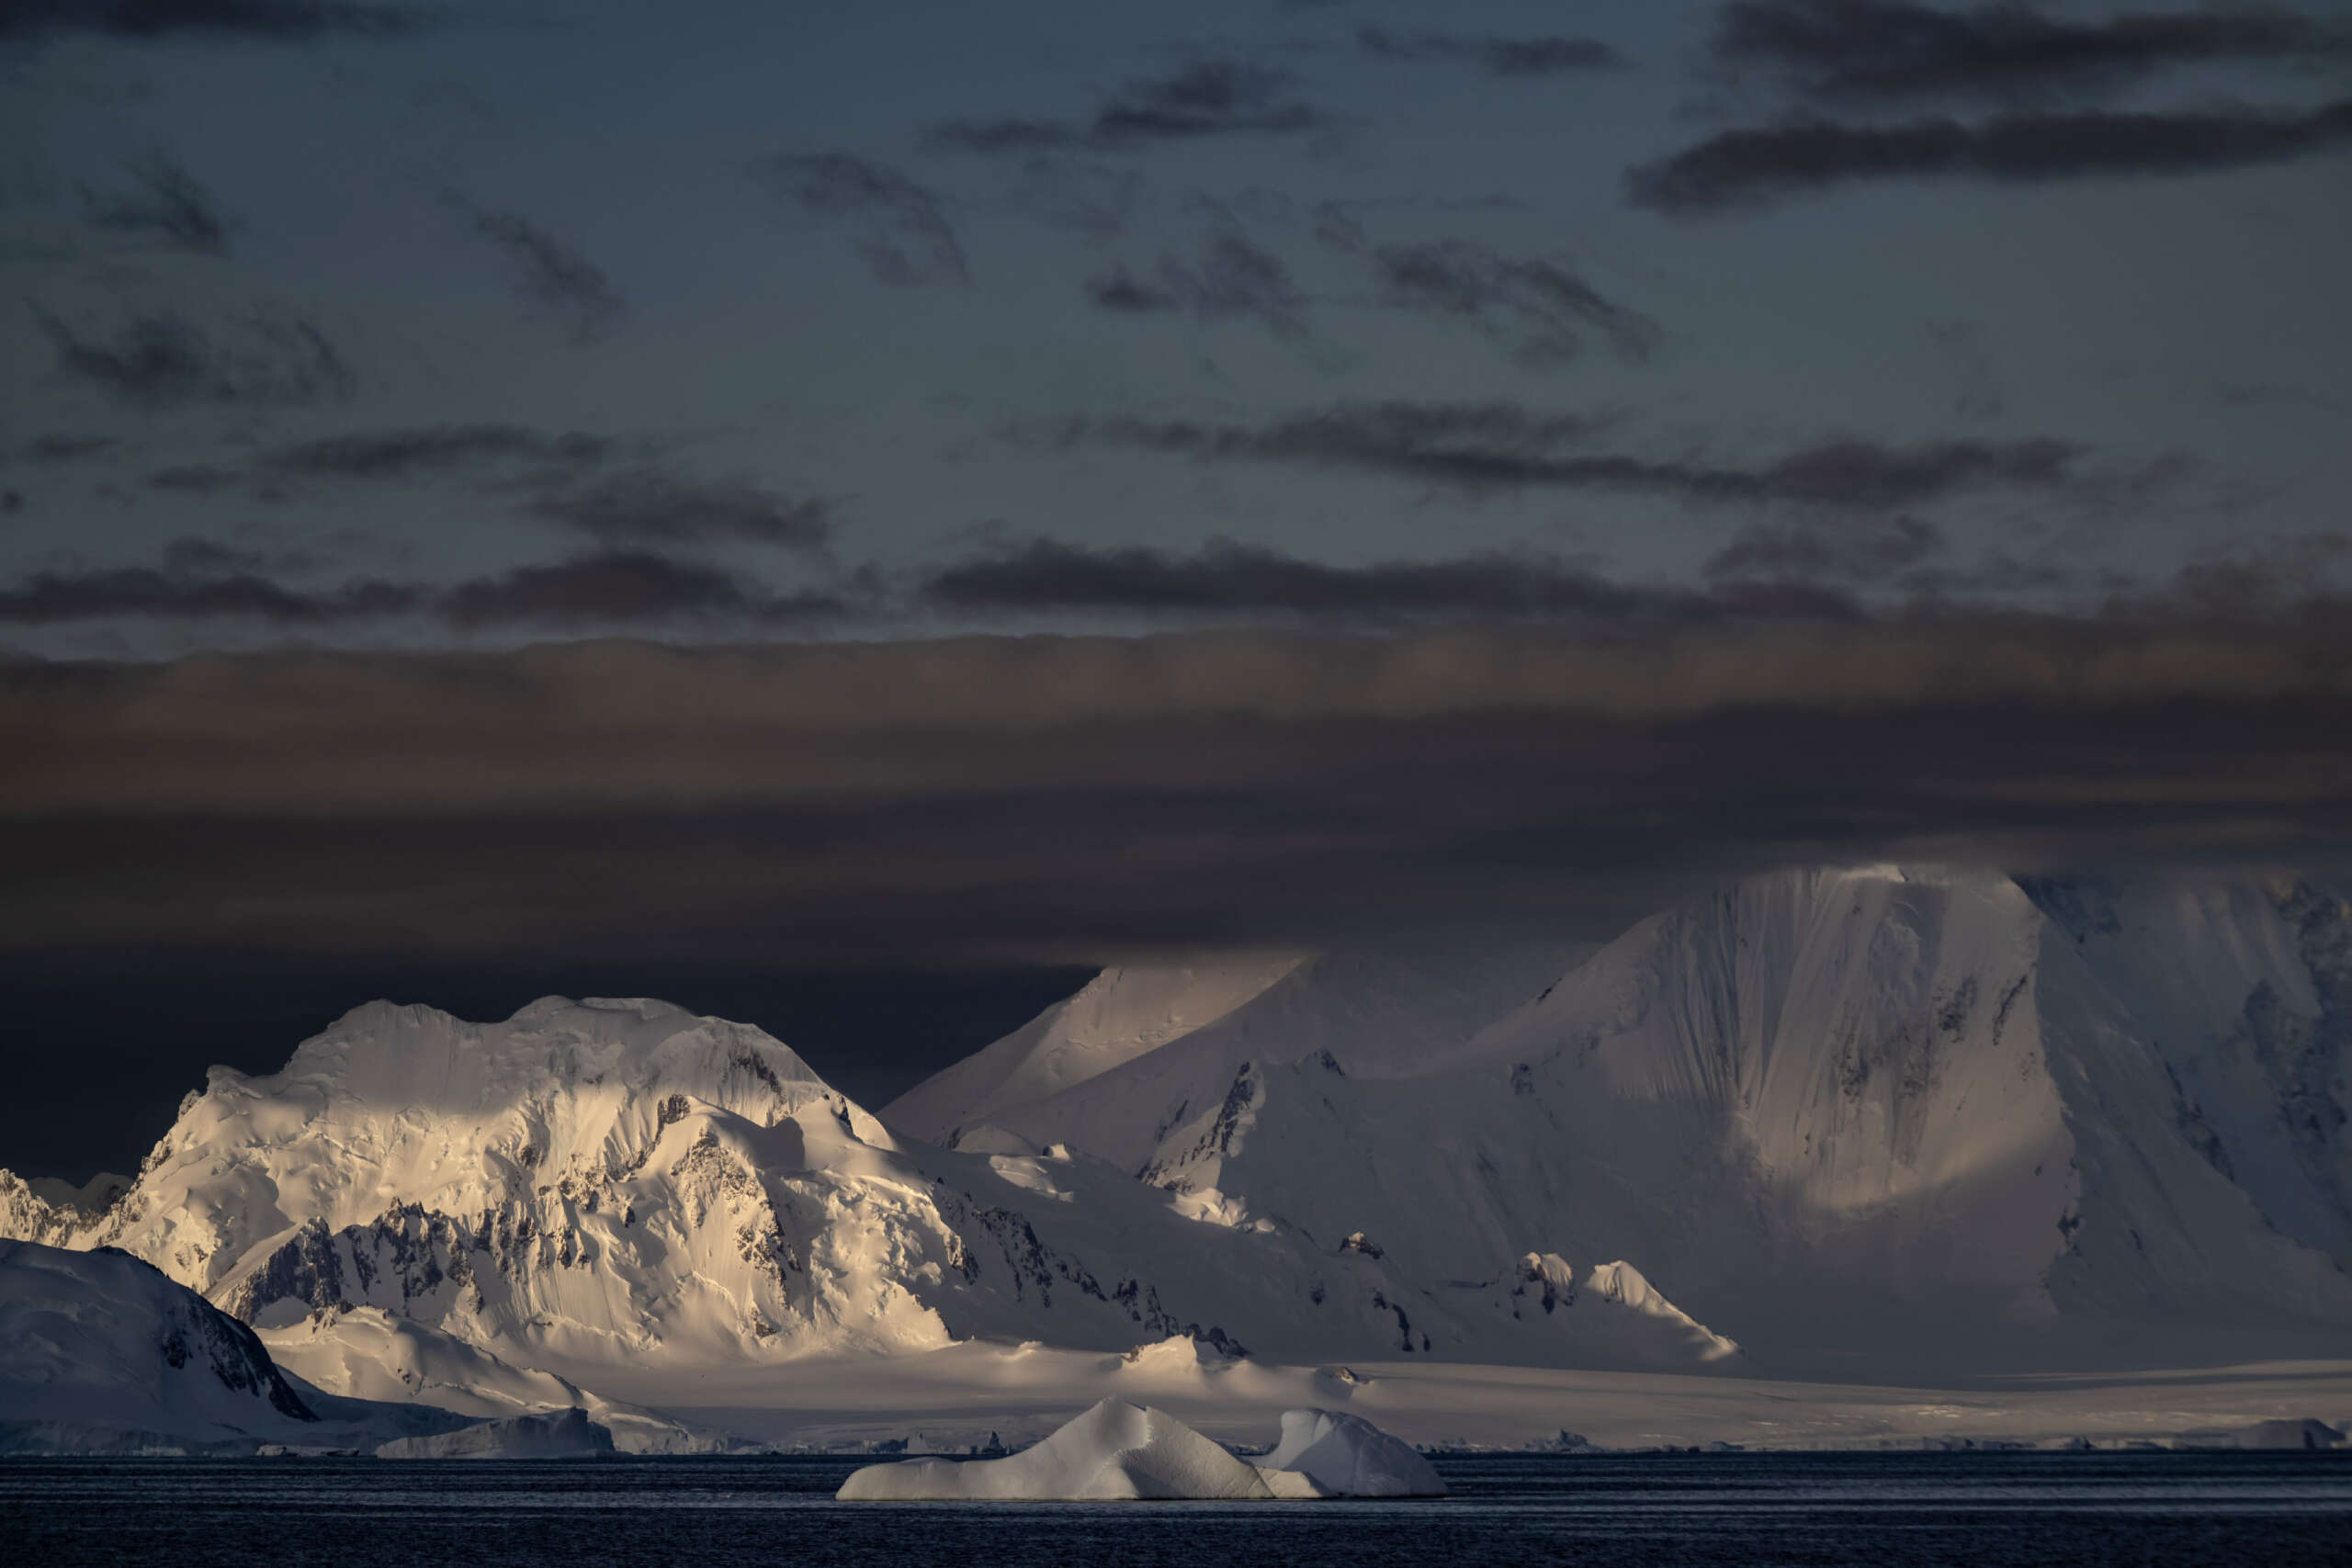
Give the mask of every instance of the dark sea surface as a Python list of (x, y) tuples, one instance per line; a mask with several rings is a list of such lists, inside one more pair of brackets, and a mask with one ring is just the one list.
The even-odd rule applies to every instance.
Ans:
[(0, 1562), (61, 1568), (81, 1565), (413, 1565), (540, 1568), (950, 1563), (958, 1565), (1352, 1563), (1469, 1568), (1489, 1563), (1727, 1564), (2120, 1564), (2352, 1562), (2352, 1454), (1962, 1454), (1456, 1457), (1437, 1461), (1454, 1495), (1417, 1502), (1072, 1504), (837, 1504), (831, 1494), (859, 1460), (821, 1458), (499, 1462), (303, 1460), (0, 1461)]

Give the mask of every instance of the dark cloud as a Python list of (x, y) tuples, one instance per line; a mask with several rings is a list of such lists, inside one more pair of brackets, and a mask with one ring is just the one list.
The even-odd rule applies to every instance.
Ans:
[(808, 214), (851, 225), (857, 254), (876, 280), (900, 286), (971, 280), (965, 253), (938, 193), (889, 166), (839, 152), (767, 158), (752, 166), (754, 178)]
[(227, 330), (208, 330), (169, 309), (133, 314), (111, 339), (86, 334), (40, 306), (31, 307), (37, 323), (54, 349), (58, 372), (88, 383), (118, 401), (149, 408), (192, 402), (311, 405), (345, 400), (356, 389), (356, 377), (340, 352), (315, 324), (299, 316), (257, 314), (243, 318)]
[(2127, 13), (2079, 20), (2013, 3), (1951, 10), (1895, 0), (1736, 0), (1721, 10), (1712, 48), (1714, 60), (1735, 73), (1768, 71), (1810, 96), (1856, 100), (1948, 95), (2012, 97), (2057, 90), (2075, 92), (2121, 86), (2165, 69), (2227, 62), (2300, 61), (2344, 51), (2346, 36), (2290, 11), (2262, 6)]
[(107, 193), (85, 187), (82, 194), (85, 221), (101, 231), (141, 236), (156, 236), (178, 249), (218, 256), (228, 251), (229, 226), (211, 194), (185, 168), (160, 153), (130, 166), (131, 191)]
[(1431, 32), (1401, 34), (1369, 26), (1358, 29), (1357, 43), (1363, 54), (1385, 60), (1414, 62), (1432, 61), (1472, 63), (1496, 76), (1532, 76), (1622, 67), (1626, 62), (1608, 45), (1592, 38), (1556, 36), (1520, 37), (1475, 36)]
[(605, 437), (576, 432), (554, 434), (511, 424), (476, 423), (417, 427), (346, 434), (282, 446), (264, 455), (258, 466), (269, 471), (293, 476), (374, 480), (396, 479), (435, 475), (486, 464), (523, 461), (562, 467), (588, 466), (605, 460), (617, 450), (617, 444)]
[(1612, 623), (1648, 620), (1702, 621), (1749, 615), (1849, 616), (1852, 605), (1828, 592), (1791, 592), (1766, 599), (1717, 596), (1679, 589), (1622, 584), (1558, 557), (1532, 552), (1493, 552), (1447, 559), (1341, 566), (1305, 559), (1253, 544), (1219, 539), (1189, 555), (1139, 547), (1102, 548), (1035, 538), (1005, 546), (936, 571), (922, 584), (922, 598), (939, 608), (992, 613), (1098, 611), (1216, 617), (1234, 615), (1377, 621), (1406, 619), (1555, 619)]
[(1317, 129), (1326, 122), (1320, 112), (1292, 96), (1295, 79), (1286, 71), (1227, 59), (1200, 61), (1165, 77), (1136, 79), (1096, 114), (1088, 130), (1088, 141), (1094, 145), (1115, 148), (1242, 133), (1290, 133)]
[(458, 200), (458, 204), (474, 233), (495, 247), (506, 259), (518, 289), (526, 297), (557, 313), (570, 323), (576, 337), (584, 341), (603, 333), (627, 313), (627, 302), (608, 276), (573, 245), (516, 212), (481, 209)]
[(1165, 77), (1133, 79), (1087, 119), (1023, 117), (958, 119), (933, 124), (925, 135), (933, 149), (991, 154), (1028, 154), (1083, 148), (1100, 152), (1134, 152), (1156, 146), (1240, 134), (1291, 135), (1325, 128), (1331, 122), (1326, 113), (1295, 96), (1295, 78), (1284, 70), (1228, 59), (1199, 60)]
[(220, 540), (194, 536), (186, 536), (168, 542), (162, 554), (164, 572), (177, 576), (214, 576), (260, 572), (279, 564), (266, 552), (231, 545)]
[(1201, 318), (1253, 317), (1285, 336), (1304, 333), (1306, 302), (1285, 263), (1232, 225), (1219, 225), (1204, 235), (1191, 257), (1170, 252), (1162, 255), (1156, 274), (1146, 281), (1121, 264), (1088, 281), (1089, 299), (1099, 308), (1132, 313), (1184, 310)]
[(1955, 602), (1983, 604), (2012, 602), (2023, 595), (2054, 596), (2081, 587), (2077, 574), (2050, 561), (2024, 559), (2010, 553), (1998, 551), (1960, 567), (1942, 560), (1913, 566), (1903, 572), (1898, 586), (1918, 604)]
[(2108, 616), (2137, 625), (2266, 626), (2281, 629), (2301, 620), (2316, 629), (2333, 630), (2332, 618), (2346, 613), (2347, 596), (2337, 589), (2352, 561), (2352, 532), (2319, 531), (2209, 550), (2161, 583), (2127, 589), (2112, 595), (2103, 608)]
[(1860, 583), (1877, 582), (1922, 565), (1948, 549), (1948, 540), (1936, 525), (1916, 518), (1903, 517), (1842, 529), (1821, 526), (1755, 525), (1743, 530), (1706, 562), (1706, 574), (1714, 580), (1829, 581)]
[(1363, 227), (1341, 203), (1327, 201), (1318, 205), (1314, 211), (1314, 236), (1317, 243), (1340, 253), (1352, 254), (1362, 253), (1368, 246), (1369, 237)]
[(1982, 488), (2064, 489), (2077, 480), (2083, 449), (2070, 443), (2045, 437), (2006, 441), (1961, 440), (1921, 443), (1899, 447), (1861, 440), (1831, 441), (1804, 448), (1752, 470), (1697, 469), (1687, 476), (1696, 491), (1752, 486), (1764, 497), (1838, 505), (1889, 507), (1929, 500), (1960, 491)]
[(13, 0), (0, 11), (0, 37), (89, 32), (135, 39), (204, 35), (295, 42), (338, 38), (390, 39), (408, 36), (442, 24), (447, 17), (447, 9), (361, 0)]
[(2352, 98), (2306, 112), (2230, 111), (2009, 115), (1973, 125), (1941, 118), (1889, 126), (1860, 126), (1809, 119), (1769, 129), (1724, 131), (1659, 162), (1629, 169), (1623, 185), (1630, 204), (1679, 214), (1715, 211), (1862, 180), (1962, 176), (2004, 181), (2041, 181), (2102, 175), (2179, 175), (2299, 159), (2352, 144)]
[[(821, 552), (832, 531), (831, 507), (821, 499), (786, 496), (743, 479), (705, 479), (646, 459), (652, 447), (582, 432), (551, 433), (513, 424), (478, 423), (398, 428), (320, 438), (265, 450), (243, 466), (188, 465), (157, 470), (147, 477), (150, 487), (198, 494), (249, 489), (254, 494), (283, 496), (286, 485), (303, 481), (420, 482), (463, 475), (490, 495), (514, 498), (525, 513), (617, 549), (699, 545), (736, 541)], [(639, 459), (626, 468), (608, 467), (623, 456)]]
[(584, 485), (560, 489), (529, 503), (532, 513), (613, 546), (680, 545), (735, 540), (808, 550), (820, 549), (831, 536), (831, 524), (828, 506), (821, 500), (786, 497), (743, 480), (706, 481), (652, 466), (641, 466), (613, 473)]
[(1910, 858), (2030, 869), (2130, 857), (2295, 863), (2352, 843), (2352, 655), (2341, 619), (2314, 630), (1946, 615), (1800, 625), (1662, 626), (1583, 636), (1534, 627), (1461, 627), (1387, 637), (1238, 631), (1138, 638), (1020, 637), (682, 649), (607, 641), (493, 655), (209, 657), (159, 666), (0, 664), (0, 725), (17, 748), (0, 780), (0, 945), (240, 942), (315, 950), (808, 955), (870, 961), (996, 953), (1095, 958), (1198, 942), (1323, 940), (1368, 927), (1545, 919), (1569, 936), (1603, 936), (1695, 881), (1779, 864)]
[(144, 478), (149, 489), (187, 494), (243, 493), (263, 501), (285, 501), (292, 490), (315, 481), (387, 482), (426, 481), (455, 475), (477, 476), (488, 490), (535, 492), (542, 498), (556, 496), (585, 472), (622, 453), (623, 443), (609, 437), (582, 433), (551, 434), (514, 424), (475, 423), (358, 432), (275, 446), (237, 464), (179, 464), (153, 470)]
[(1511, 403), (1443, 404), (1389, 402), (1373, 404), (1345, 403), (1252, 426), (1118, 418), (1070, 421), (1054, 434), (1059, 444), (1125, 446), (1213, 460), (1250, 460), (1363, 469), (1470, 489), (1514, 487), (1535, 483), (1559, 447), (1593, 434), (1599, 422), (1575, 415), (1538, 415)]
[(523, 567), (498, 576), (460, 583), (438, 595), (435, 614), (458, 629), (522, 626), (585, 626), (706, 621), (781, 624), (812, 621), (842, 613), (848, 606), (837, 596), (823, 594), (783, 596), (722, 569), (639, 551), (613, 551), (555, 564)]
[(300, 551), (263, 552), (198, 536), (168, 544), (159, 565), (36, 572), (0, 592), (0, 624), (41, 625), (108, 620), (166, 622), (249, 621), (277, 627), (332, 633), (404, 617), (423, 617), (460, 631), (677, 625), (797, 626), (845, 615), (857, 607), (837, 592), (778, 593), (756, 580), (706, 564), (681, 561), (642, 550), (611, 550), (447, 583), (360, 579), (318, 588), (286, 580), (314, 569), (314, 558)]
[(119, 444), (114, 437), (91, 434), (51, 434), (37, 437), (26, 443), (20, 450), (25, 460), (44, 464), (74, 461), (112, 449)]
[(249, 475), (243, 469), (207, 464), (173, 466), (150, 471), (144, 481), (149, 489), (181, 494), (202, 495), (223, 493), (243, 488), (249, 482)]
[(1641, 359), (1652, 351), (1659, 335), (1656, 323), (1641, 313), (1613, 302), (1566, 266), (1545, 258), (1513, 259), (1469, 241), (1453, 239), (1432, 243), (1381, 245), (1370, 254), (1386, 299), (1409, 310), (1474, 324), (1513, 358), (1538, 367), (1573, 359), (1589, 337), (1598, 335), (1625, 358)]
[(1125, 231), (1145, 191), (1143, 175), (1132, 168), (1110, 167), (1095, 162), (1041, 153), (1023, 160), (1018, 169), (1019, 183), (1013, 186), (1008, 199), (1012, 209), (1029, 220), (1099, 240)]
[(1122, 262), (1087, 280), (1085, 290), (1091, 302), (1102, 309), (1118, 312), (1143, 314), (1175, 310), (1180, 302), (1173, 291), (1141, 279)]
[(185, 560), (163, 568), (130, 567), (85, 571), (37, 572), (12, 589), (0, 590), (0, 624), (39, 625), (107, 619), (194, 621), (246, 620), (284, 627), (320, 627), (413, 613), (424, 597), (415, 585), (361, 581), (322, 592), (297, 588), (236, 567), (232, 552), (194, 566)]
[(2056, 440), (1933, 442), (1897, 446), (1860, 440), (1826, 441), (1749, 466), (1639, 457), (1589, 448), (1597, 423), (1570, 416), (1540, 416), (1511, 404), (1395, 403), (1341, 405), (1253, 425), (1114, 418), (1069, 422), (1056, 434), (1062, 445), (1104, 445), (1216, 461), (1252, 461), (1367, 471), (1473, 491), (1549, 488), (1657, 492), (1708, 502), (1794, 502), (1841, 507), (1896, 507), (1988, 486), (2061, 491), (2078, 482), (2082, 449)]

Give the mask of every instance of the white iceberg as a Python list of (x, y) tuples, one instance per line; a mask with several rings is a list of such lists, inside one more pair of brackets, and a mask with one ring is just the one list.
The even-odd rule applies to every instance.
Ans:
[(865, 1501), (957, 1499), (1089, 1500), (1270, 1497), (1273, 1495), (1254, 1467), (1163, 1412), (1108, 1397), (1026, 1450), (1004, 1459), (959, 1461), (926, 1458), (866, 1467), (853, 1473), (836, 1494), (841, 1500)]
[(848, 1478), (836, 1495), (847, 1501), (993, 1500), (1269, 1499), (1443, 1495), (1443, 1483), (1415, 1450), (1360, 1417), (1317, 1410), (1294, 1410), (1283, 1416), (1283, 1442), (1262, 1464), (1249, 1463), (1166, 1413), (1109, 1397), (1023, 1452), (995, 1460), (917, 1459), (862, 1468)]
[(1318, 1495), (1375, 1497), (1444, 1495), (1447, 1489), (1432, 1466), (1415, 1449), (1358, 1416), (1318, 1409), (1293, 1409), (1283, 1414), (1281, 1441), (1258, 1467), (1269, 1475), (1299, 1473), (1314, 1483)]

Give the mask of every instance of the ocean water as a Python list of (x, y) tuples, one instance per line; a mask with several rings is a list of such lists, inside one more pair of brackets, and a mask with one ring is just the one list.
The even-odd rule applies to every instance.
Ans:
[(1963, 1454), (1461, 1457), (1438, 1461), (1454, 1495), (1447, 1500), (1299, 1504), (842, 1505), (831, 1495), (858, 1461), (818, 1458), (507, 1462), (333, 1461), (0, 1461), (0, 1562), (50, 1568), (91, 1564), (441, 1568), (738, 1568), (854, 1564), (1048, 1565), (1337, 1563), (1481, 1568), (1487, 1564), (2127, 1564), (2352, 1562), (2352, 1454)]

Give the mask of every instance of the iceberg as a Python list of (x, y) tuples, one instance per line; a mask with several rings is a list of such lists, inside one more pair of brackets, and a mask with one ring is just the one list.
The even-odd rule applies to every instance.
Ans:
[(1268, 1498), (1273, 1495), (1254, 1467), (1166, 1413), (1108, 1397), (1035, 1445), (1006, 1459), (960, 1461), (926, 1458), (866, 1467), (853, 1473), (836, 1494), (844, 1501), (953, 1500), (1107, 1500), (1203, 1498)]
[(1412, 1447), (1356, 1415), (1317, 1409), (1294, 1409), (1283, 1414), (1281, 1442), (1260, 1464), (1261, 1472), (1304, 1475), (1315, 1484), (1320, 1495), (1374, 1497), (1445, 1495), (1445, 1484), (1427, 1460)]
[(1430, 1466), (1411, 1448), (1361, 1417), (1318, 1410), (1295, 1410), (1283, 1414), (1282, 1444), (1261, 1463), (1250, 1463), (1164, 1412), (1109, 1397), (1023, 1452), (1001, 1459), (965, 1461), (922, 1459), (869, 1466), (854, 1472), (836, 1494), (843, 1501), (987, 1500), (1311, 1499), (1343, 1496), (1442, 1495), (1446, 1489)]

